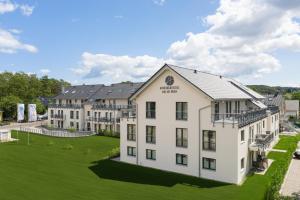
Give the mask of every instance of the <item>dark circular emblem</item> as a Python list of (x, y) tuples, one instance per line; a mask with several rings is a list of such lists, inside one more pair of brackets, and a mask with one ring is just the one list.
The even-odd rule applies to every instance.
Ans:
[(165, 83), (170, 86), (173, 85), (174, 81), (174, 78), (171, 76), (167, 76), (165, 80)]

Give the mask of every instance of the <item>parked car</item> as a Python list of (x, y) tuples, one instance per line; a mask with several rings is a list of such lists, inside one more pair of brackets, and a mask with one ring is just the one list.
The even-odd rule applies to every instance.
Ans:
[(45, 120), (49, 119), (48, 118), (48, 114), (46, 113), (43, 115), (38, 115), (37, 118), (38, 121)]
[(294, 158), (300, 159), (300, 148), (298, 149), (294, 152)]

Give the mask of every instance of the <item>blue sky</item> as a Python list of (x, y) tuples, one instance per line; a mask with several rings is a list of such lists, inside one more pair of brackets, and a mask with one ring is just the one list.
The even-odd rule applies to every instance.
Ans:
[[(234, 11), (226, 9), (226, 4), (235, 3), (227, 0), (222, 3), (216, 0), (205, 1), (193, 0), (126, 0), (113, 0), (109, 1), (99, 0), (84, 0), (69, 1), (65, 0), (19, 1), (0, 0), (4, 5), (11, 4), (15, 5), (15, 9), (2, 11), (0, 6), (0, 28), (11, 35), (14, 39), (22, 44), (28, 44), (36, 49), (5, 45), (11, 52), (4, 51), (0, 53), (0, 71), (22, 71), (40, 75), (47, 74), (51, 77), (62, 78), (75, 84), (88, 83), (110, 83), (124, 80), (144, 81), (165, 62), (167, 62), (234, 77), (244, 83), (253, 84), (287, 85), (300, 86), (298, 64), (300, 60), (298, 38), (287, 38), (285, 42), (295, 44), (287, 47), (277, 42), (271, 45), (252, 39), (247, 35), (235, 32), (234, 27), (229, 31), (221, 27), (228, 27), (228, 22), (215, 19), (219, 12), (227, 17)], [(260, 48), (258, 53), (245, 54), (241, 57), (240, 47), (233, 49), (224, 48), (220, 49), (219, 46), (228, 41), (227, 37), (233, 38), (237, 37), (241, 38), (240, 46), (249, 46), (253, 49)], [(22, 5), (26, 5), (32, 8), (32, 13), (23, 14)], [(282, 19), (291, 8), (286, 8), (282, 13)], [(299, 35), (299, 31), (295, 28), (294, 32), (287, 34)], [(215, 35), (222, 35), (223, 39), (216, 39)], [(260, 15), (254, 14), (247, 16), (255, 18)], [(297, 16), (290, 19), (296, 22)], [(212, 43), (206, 44), (202, 41), (209, 41)], [(247, 45), (256, 42), (256, 46)], [(277, 30), (270, 28), (270, 33)], [(0, 35), (0, 50), (1, 48), (1, 33)], [(213, 16), (211, 20), (206, 17)], [(248, 6), (245, 4), (236, 6)], [(242, 15), (235, 12), (234, 15)], [(194, 35), (186, 35), (190, 32)], [(257, 58), (257, 62), (251, 62)], [(209, 45), (216, 43), (213, 47)], [(230, 59), (236, 57), (235, 61)], [(281, 35), (286, 37), (286, 33)], [(3, 36), (3, 40), (8, 38)], [(232, 44), (227, 44), (232, 48)]]

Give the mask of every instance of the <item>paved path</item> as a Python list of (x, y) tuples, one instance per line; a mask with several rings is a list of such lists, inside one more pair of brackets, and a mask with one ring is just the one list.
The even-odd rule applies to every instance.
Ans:
[(298, 159), (293, 159), (290, 164), (289, 169), (287, 173), (283, 184), (281, 190), (281, 194), (285, 196), (292, 196), (298, 194), (298, 199), (300, 196), (300, 160)]
[(0, 130), (10, 130), (15, 129), (19, 130), (21, 126), (22, 127), (36, 127), (46, 123), (46, 121), (36, 121), (36, 122), (20, 123), (11, 123), (10, 125), (0, 126)]

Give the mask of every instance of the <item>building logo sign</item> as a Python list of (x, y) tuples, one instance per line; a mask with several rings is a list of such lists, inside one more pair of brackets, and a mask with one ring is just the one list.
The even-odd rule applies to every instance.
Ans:
[(165, 83), (169, 86), (173, 85), (174, 83), (174, 78), (171, 76), (167, 76), (165, 79)]
[(174, 82), (174, 80), (173, 76), (168, 76), (165, 78), (165, 82), (167, 86), (161, 86), (160, 89), (161, 90), (163, 94), (173, 93), (177, 93), (177, 91), (179, 88), (179, 86), (173, 86)]

